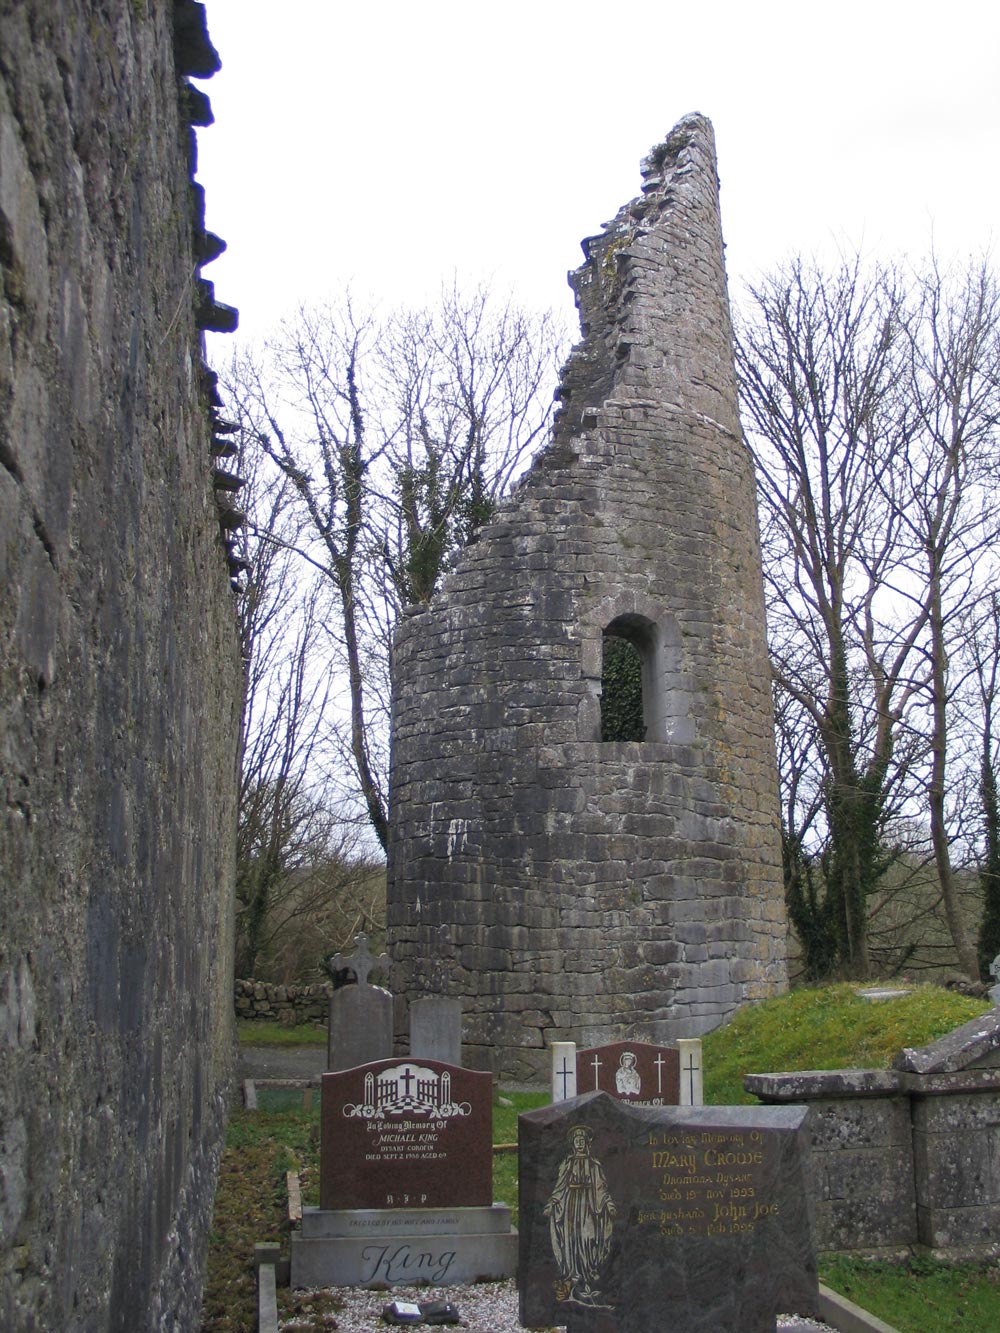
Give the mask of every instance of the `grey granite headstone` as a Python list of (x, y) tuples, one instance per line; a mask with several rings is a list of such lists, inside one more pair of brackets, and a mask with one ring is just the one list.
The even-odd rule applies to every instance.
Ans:
[(447, 998), (443, 996), (429, 996), (413, 1001), (410, 1006), (410, 1056), (414, 1059), (432, 1059), (455, 1065), (461, 1065), (462, 1032), (462, 1009), (460, 1000)]
[(519, 1261), (520, 1323), (529, 1328), (564, 1326), (572, 1333), (773, 1333), (779, 1311), (815, 1317), (819, 1303), (811, 1208), (804, 1175), (807, 1109), (799, 1107), (634, 1107), (597, 1091), (519, 1117)]
[(388, 959), (385, 953), (376, 958), (371, 955), (366, 935), (357, 936), (355, 953), (345, 957), (338, 952), (329, 964), (329, 971), (335, 977), (349, 967), (356, 975), (356, 984), (340, 986), (334, 990), (330, 1000), (329, 1015), (327, 1069), (331, 1071), (345, 1070), (392, 1056), (392, 996), (388, 990), (369, 984), (368, 977), (374, 968), (387, 969)]

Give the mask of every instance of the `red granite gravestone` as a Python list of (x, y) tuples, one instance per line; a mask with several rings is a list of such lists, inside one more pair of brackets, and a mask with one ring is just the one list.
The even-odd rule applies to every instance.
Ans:
[(322, 1209), (355, 1209), (489, 1207), (492, 1201), (492, 1074), (473, 1071), (439, 1061), (398, 1059), (379, 1061), (322, 1076), (320, 1203)]
[(602, 1091), (619, 1100), (638, 1106), (678, 1105), (679, 1101), (679, 1052), (673, 1048), (634, 1041), (621, 1041), (603, 1046), (578, 1050), (576, 1058), (577, 1094), (594, 1091)]

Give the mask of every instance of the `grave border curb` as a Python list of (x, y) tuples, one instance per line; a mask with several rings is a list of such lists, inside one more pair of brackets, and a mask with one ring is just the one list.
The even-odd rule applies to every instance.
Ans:
[(895, 1328), (820, 1282), (819, 1287), (820, 1317), (835, 1328), (841, 1333), (899, 1333)]

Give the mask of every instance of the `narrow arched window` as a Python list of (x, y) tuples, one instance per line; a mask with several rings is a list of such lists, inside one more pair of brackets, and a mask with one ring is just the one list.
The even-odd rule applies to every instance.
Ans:
[(604, 630), (601, 696), (601, 740), (606, 741), (642, 741), (647, 735), (647, 701), (644, 696), (649, 684), (649, 660), (652, 649), (651, 624), (641, 616), (620, 616)]

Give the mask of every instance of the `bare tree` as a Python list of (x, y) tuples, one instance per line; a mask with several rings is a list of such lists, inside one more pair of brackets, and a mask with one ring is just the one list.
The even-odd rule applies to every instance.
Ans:
[(352, 768), (369, 823), (383, 849), (387, 841), (387, 734), (391, 632), (401, 607), (428, 600), (458, 551), (491, 516), (498, 500), (547, 431), (560, 345), (550, 316), (532, 317), (480, 288), (467, 297), (452, 286), (432, 310), (394, 313), (381, 319), (346, 298), (336, 305), (301, 310), (258, 359), (245, 356), (234, 364), (224, 384), (245, 433), (292, 487), (301, 526), (295, 547), (305, 563), (318, 572), (331, 604), (323, 622), (347, 679), (346, 722), (334, 725)]
[(978, 823), (975, 845), (979, 848), (978, 877), (983, 899), (983, 909), (977, 947), (980, 979), (989, 981), (989, 966), (1000, 951), (1000, 796), (998, 792), (997, 773), (1000, 760), (998, 753), (997, 721), (1000, 702), (1000, 597), (994, 589), (965, 616), (965, 658), (968, 663), (969, 705), (965, 718), (971, 741), (970, 749), (975, 769)]
[[(956, 682), (948, 667), (962, 611), (991, 578), (997, 516), (990, 479), (998, 418), (998, 291), (985, 263), (949, 280), (932, 264), (922, 275), (887, 266), (865, 269), (857, 258), (828, 275), (799, 261), (752, 288), (736, 342), (748, 441), (757, 461), (771, 648), (780, 723), (794, 701), (795, 749), (780, 744), (785, 792), (808, 792), (808, 839), (794, 821), (802, 802), (784, 808), (786, 852), (821, 875), (802, 925), (830, 928), (841, 970), (862, 976), (868, 973), (868, 903), (895, 859), (908, 848), (893, 843), (892, 829), (913, 828), (917, 805), (925, 809), (932, 855), (950, 933), (962, 969), (975, 973), (975, 957), (952, 875), (948, 801), (949, 719)], [(792, 916), (802, 911), (794, 863), (789, 880)], [(829, 941), (812, 941), (817, 959), (830, 957)]]
[[(882, 478), (889, 468), (901, 412), (897, 388), (901, 365), (902, 294), (893, 272), (884, 269), (865, 276), (858, 261), (829, 276), (799, 261), (751, 289), (735, 343), (748, 440), (757, 464), (773, 672), (779, 696), (787, 694), (815, 730), (821, 749), (825, 915), (842, 968), (863, 977), (868, 971), (866, 904), (881, 872), (879, 830), (884, 819), (896, 728), (912, 687), (906, 675), (913, 635), (880, 636), (877, 609), (894, 564), (895, 517), (883, 501)], [(786, 828), (786, 844), (801, 847), (801, 836)]]
[(993, 552), (1000, 530), (1000, 507), (996, 499), (996, 443), (1000, 412), (1000, 290), (985, 262), (951, 279), (933, 263), (917, 283), (908, 329), (909, 371), (906, 383), (908, 422), (895, 453), (893, 505), (899, 515), (904, 562), (914, 581), (910, 594), (919, 619), (926, 618), (926, 634), (920, 648), (926, 660), (923, 688), (930, 748), (930, 772), (926, 784), (933, 855), (946, 916), (962, 970), (975, 978), (979, 971), (976, 947), (960, 904), (952, 868), (948, 811), (949, 718), (956, 681), (949, 669), (950, 659), (963, 632), (964, 612), (995, 575)]
[(248, 480), (245, 496), (249, 518), (247, 579), (239, 605), (245, 680), (244, 717), (237, 852), (236, 909), (237, 975), (254, 977), (261, 955), (271, 951), (296, 922), (349, 895), (371, 870), (357, 849), (357, 831), (331, 799), (331, 790), (322, 780), (323, 716), (329, 682), (319, 652), (322, 643), (318, 620), (319, 580), (302, 580), (294, 553), (300, 533), (287, 478), (270, 475), (249, 457), (241, 468)]

